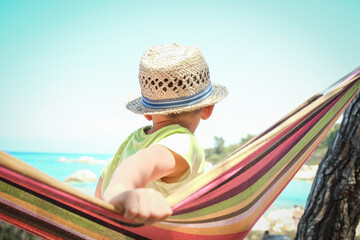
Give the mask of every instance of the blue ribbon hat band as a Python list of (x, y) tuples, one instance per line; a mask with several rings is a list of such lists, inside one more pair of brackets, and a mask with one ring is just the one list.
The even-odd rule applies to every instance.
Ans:
[(165, 109), (183, 107), (192, 105), (204, 100), (209, 96), (210, 96), (213, 90), (211, 85), (210, 83), (207, 87), (199, 92), (192, 95), (180, 98), (173, 99), (157, 100), (152, 100), (142, 96), (142, 104), (146, 107), (152, 109)]

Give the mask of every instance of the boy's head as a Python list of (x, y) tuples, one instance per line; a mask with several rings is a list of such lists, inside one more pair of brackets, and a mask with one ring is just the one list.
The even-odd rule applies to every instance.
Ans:
[(199, 49), (195, 46), (184, 46), (177, 44), (167, 44), (150, 48), (144, 54), (140, 62), (139, 79), (141, 90), (141, 96), (132, 97), (127, 100), (126, 107), (130, 110), (136, 113), (146, 115), (162, 115), (177, 114), (191, 111), (215, 104), (224, 98), (228, 93), (226, 88), (222, 85), (211, 83), (210, 79), (208, 66)]

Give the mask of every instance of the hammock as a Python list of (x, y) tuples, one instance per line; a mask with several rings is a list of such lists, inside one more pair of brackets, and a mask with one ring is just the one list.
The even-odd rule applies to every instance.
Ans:
[(213, 240), (222, 239), (243, 239), (261, 216), (277, 197), (304, 163), (334, 124), (359, 90), (360, 84), (360, 67), (337, 82), (336, 86), (322, 94), (312, 97), (269, 129), (240, 148), (220, 163), (167, 198), (174, 214), (164, 221), (150, 226), (141, 226), (125, 220), (112, 205), (86, 195), (30, 166), (12, 156), (0, 151), (0, 219), (46, 239), (191, 239)]

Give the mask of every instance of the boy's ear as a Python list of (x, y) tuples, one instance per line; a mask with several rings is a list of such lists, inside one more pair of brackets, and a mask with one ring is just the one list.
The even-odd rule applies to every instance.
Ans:
[(211, 106), (204, 107), (203, 111), (202, 112), (201, 119), (206, 120), (211, 117), (214, 107), (214, 105), (209, 105)]
[(150, 115), (144, 115), (145, 118), (149, 121), (153, 120), (152, 119), (152, 116)]

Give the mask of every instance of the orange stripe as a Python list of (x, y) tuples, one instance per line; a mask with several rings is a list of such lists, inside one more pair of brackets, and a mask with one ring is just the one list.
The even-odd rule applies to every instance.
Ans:
[[(178, 219), (171, 219), (171, 217), (168, 219), (172, 221), (170, 222), (175, 222), (179, 221), (180, 222), (184, 221), (184, 219), (191, 221), (204, 220), (221, 216), (232, 213), (248, 205), (258, 197), (271, 183), (277, 176), (276, 174), (273, 174), (264, 185), (263, 185), (256, 191), (251, 195), (248, 196), (245, 200), (240, 202), (237, 204), (232, 206), (225, 209), (222, 209), (212, 214), (196, 217), (192, 217), (186, 214), (185, 214), (184, 218)], [(280, 169), (277, 173), (281, 171), (282, 169), (286, 167), (286, 165)], [(182, 215), (178, 215), (177, 218), (178, 216), (180, 217)], [(220, 204), (222, 203), (217, 203)]]
[(170, 206), (174, 206), (180, 202), (186, 199), (187, 197), (203, 187), (208, 183), (222, 175), (225, 172), (236, 164), (242, 161), (237, 159), (242, 159), (258, 149), (265, 144), (268, 140), (273, 138), (279, 133), (291, 126), (299, 119), (307, 115), (315, 109), (321, 104), (331, 99), (340, 91), (346, 86), (355, 81), (357, 79), (352, 79), (344, 85), (341, 85), (335, 88), (322, 97), (317, 99), (305, 108), (304, 108), (299, 112), (292, 116), (283, 123), (268, 133), (263, 137), (255, 141), (250, 145), (246, 148), (244, 148), (227, 158), (221, 162), (204, 174), (198, 177), (184, 186), (179, 189), (171, 195), (166, 198)]
[(237, 233), (246, 231), (251, 228), (254, 222), (257, 218), (271, 201), (273, 201), (280, 192), (283, 186), (293, 177), (300, 167), (326, 135), (341, 114), (339, 112), (334, 119), (330, 123), (327, 127), (316, 140), (306, 151), (288, 172), (284, 176), (277, 186), (271, 193), (267, 199), (247, 218), (238, 222), (229, 225), (216, 227), (202, 228), (181, 227), (162, 224), (157, 224), (157, 226), (166, 229), (174, 231), (192, 234), (209, 235), (219, 235)]
[[(294, 175), (298, 168), (302, 163), (300, 160), (291, 170), (284, 175), (284, 177), (279, 183), (275, 189), (270, 193), (269, 197), (264, 200), (259, 207), (254, 210), (246, 219), (228, 225), (224, 225), (216, 227), (198, 228), (186, 227), (186, 224), (184, 224), (184, 227), (172, 226), (171, 225), (159, 224), (156, 226), (166, 229), (179, 232), (191, 234), (210, 235), (217, 235), (230, 234), (242, 232), (246, 231), (251, 228), (254, 222), (261, 214), (268, 205), (269, 203), (273, 201), (287, 181)], [(309, 153), (306, 154), (309, 155)]]
[[(23, 201), (17, 198), (2, 192), (0, 192), (0, 196), (16, 204), (17, 205), (22, 207), (33, 212), (53, 221), (61, 225), (83, 234), (90, 237), (97, 239), (98, 239), (110, 240), (114, 238), (109, 238), (103, 235), (101, 235), (86, 228), (84, 228), (70, 221), (58, 216), (38, 207)], [(112, 233), (109, 235), (116, 235), (117, 239), (130, 239), (125, 236), (117, 232), (107, 228), (103, 227), (105, 231), (104, 230), (104, 234), (107, 233)], [(96, 228), (93, 226), (98, 224), (91, 222), (90, 220), (86, 220), (91, 224), (86, 225), (90, 228)], [(60, 208), (59, 207), (60, 211), (64, 211), (65, 210)], [(54, 209), (59, 208), (55, 206), (54, 205)], [(69, 214), (71, 214), (70, 211)]]

